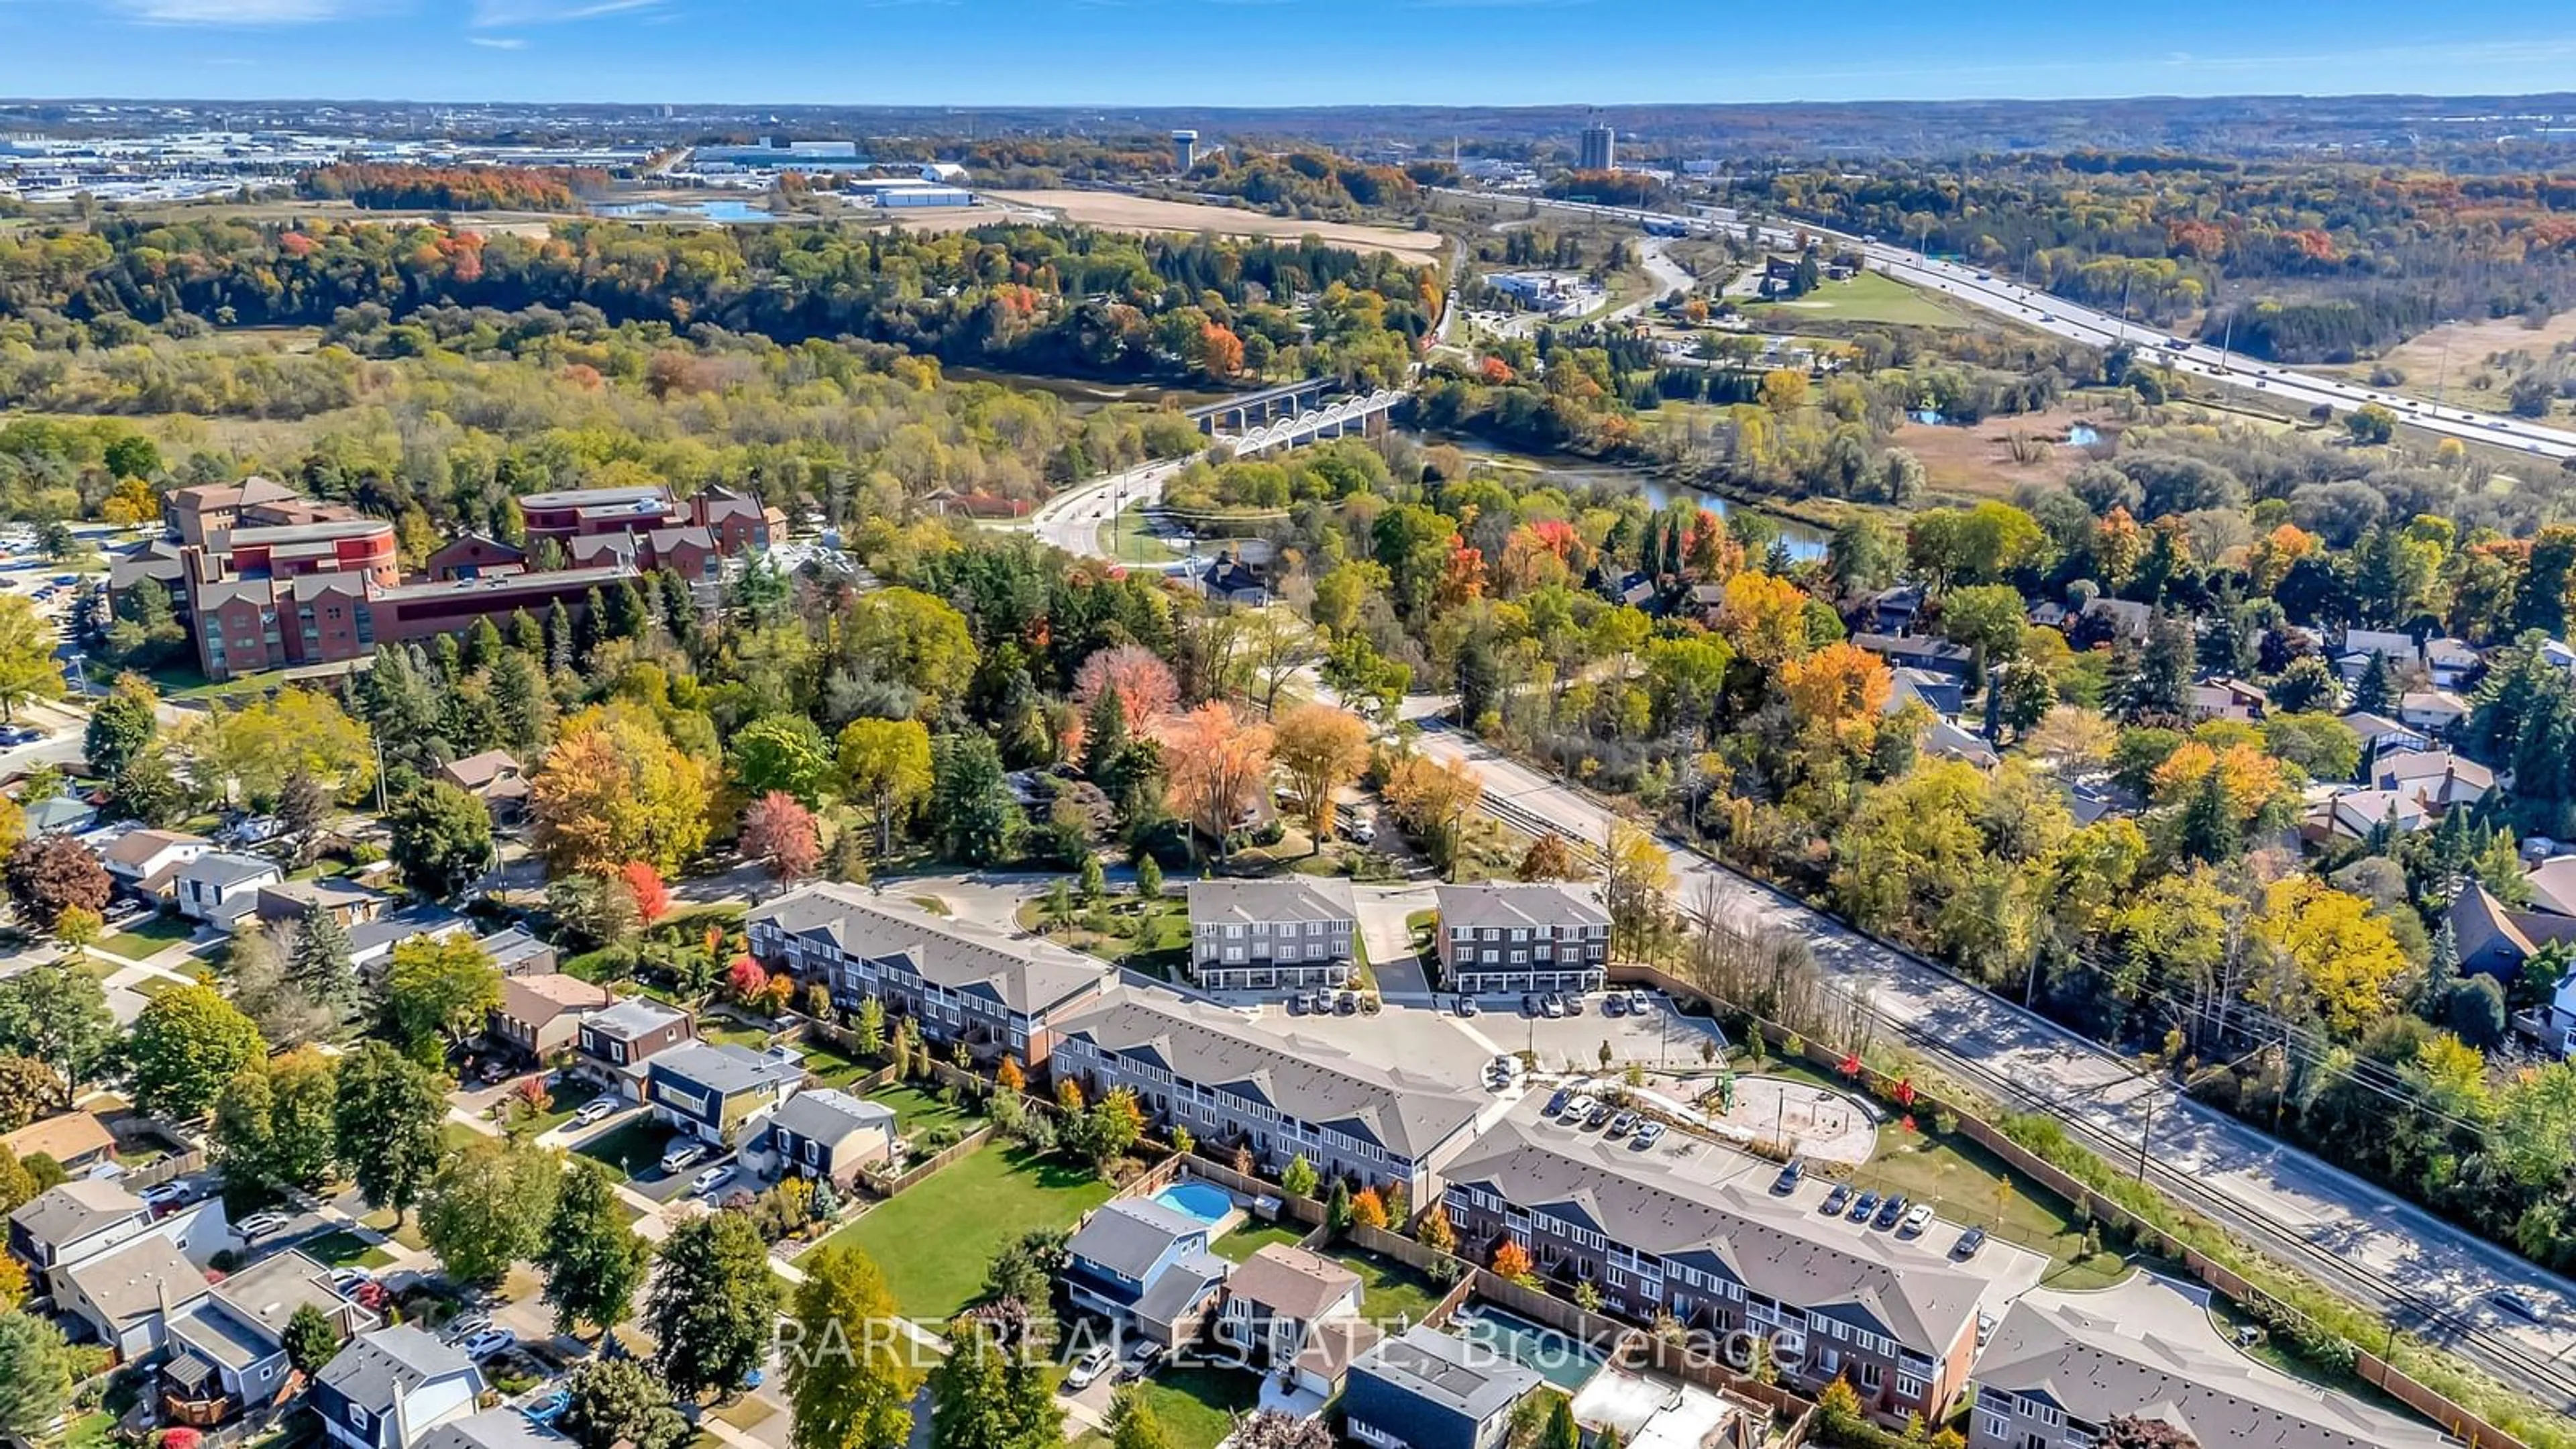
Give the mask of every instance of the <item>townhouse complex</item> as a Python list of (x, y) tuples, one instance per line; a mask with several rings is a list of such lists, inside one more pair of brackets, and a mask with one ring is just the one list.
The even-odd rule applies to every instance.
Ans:
[(715, 486), (682, 503), (660, 486), (594, 489), (530, 495), (520, 500), (529, 542), (523, 547), (472, 533), (433, 552), (416, 575), (403, 571), (393, 524), (338, 504), (308, 500), (263, 477), (178, 489), (164, 497), (165, 536), (112, 566), (110, 591), (160, 588), (190, 639), (200, 671), (216, 681), (267, 670), (331, 666), (367, 657), (377, 645), (461, 632), (485, 619), (501, 625), (520, 612), (539, 617), (558, 605), (578, 614), (594, 591), (667, 569), (693, 584), (710, 577), (721, 559), (766, 548), (783, 534), (783, 516), (744, 494)]
[(1597, 886), (1567, 883), (1442, 884), (1437, 891), (1437, 952), (1447, 989), (1472, 994), (1598, 990), (1606, 981), (1611, 919)]

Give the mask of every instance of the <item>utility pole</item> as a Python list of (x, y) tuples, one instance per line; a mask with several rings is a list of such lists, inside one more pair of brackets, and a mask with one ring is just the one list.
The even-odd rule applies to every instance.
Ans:
[(2148, 1161), (2150, 1140), (2153, 1132), (2158, 1104), (2158, 1091), (2151, 1085), (2147, 1097), (2147, 1112), (2139, 1143), (2135, 1180), (2142, 1184)]

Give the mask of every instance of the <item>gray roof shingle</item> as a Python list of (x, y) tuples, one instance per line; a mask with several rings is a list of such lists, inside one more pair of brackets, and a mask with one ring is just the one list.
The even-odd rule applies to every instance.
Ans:
[(993, 1001), (1018, 1015), (1037, 1016), (1113, 979), (1116, 968), (1107, 962), (1037, 938), (1015, 935), (973, 923), (940, 917), (909, 903), (880, 898), (862, 888), (827, 882), (811, 885), (751, 910), (746, 923), (822, 942), (857, 960), (900, 960), (923, 979), (955, 991)]
[(1188, 887), (1188, 916), (1193, 925), (1209, 922), (1356, 922), (1356, 906), (1350, 882), (1342, 879), (1294, 877), (1271, 880), (1193, 880)]
[(424, 1331), (408, 1325), (394, 1325), (351, 1338), (316, 1377), (355, 1404), (379, 1414), (391, 1411), (396, 1399), (436, 1379), (475, 1370), (461, 1349), (442, 1343)]
[(1068, 1240), (1067, 1252), (1139, 1283), (1156, 1260), (1175, 1242), (1206, 1230), (1205, 1222), (1148, 1198), (1130, 1198), (1109, 1202), (1091, 1216)]

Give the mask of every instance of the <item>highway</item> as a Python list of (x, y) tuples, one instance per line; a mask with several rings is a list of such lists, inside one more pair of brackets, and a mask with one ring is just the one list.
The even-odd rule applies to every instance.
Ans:
[(1164, 484), (1192, 459), (1181, 458), (1153, 462), (1080, 484), (1048, 500), (1031, 514), (1025, 525), (1046, 542), (1078, 557), (1106, 557), (1098, 541), (1101, 527), (1112, 522), (1125, 508), (1159, 502)]
[[(1811, 224), (1754, 228), (1762, 246), (1792, 246), (1798, 231), (1857, 249), (1875, 269), (2031, 329), (2106, 348), (2128, 342), (2171, 370), (2237, 389), (2262, 393), (2302, 409), (2323, 405), (2348, 413), (2374, 402), (2388, 408), (2404, 425), (2430, 434), (2519, 451), (2560, 462), (2576, 458), (2576, 432), (2435, 403), (2394, 389), (2380, 389), (2246, 358), (2205, 343), (2191, 342), (2015, 283), (1982, 267), (1927, 258), (1896, 245), (1867, 241)], [(1733, 212), (1718, 208), (1703, 216), (1437, 188), (1444, 194), (1486, 200), (1534, 201), (1540, 207), (1698, 233), (1744, 230), (1746, 224)]]

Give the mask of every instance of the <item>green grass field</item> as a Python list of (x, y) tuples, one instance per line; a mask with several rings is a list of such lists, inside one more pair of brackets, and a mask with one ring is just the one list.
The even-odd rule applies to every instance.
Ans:
[(147, 918), (98, 942), (99, 949), (134, 960), (142, 960), (176, 942), (188, 939), (194, 932), (195, 924), (175, 914), (161, 913)]
[(1744, 310), (1770, 327), (1792, 327), (1820, 321), (1943, 328), (1965, 326), (1965, 319), (1943, 303), (1879, 273), (1866, 270), (1845, 282), (1824, 282), (1815, 292), (1794, 301), (1754, 304)]
[(655, 1167), (666, 1149), (670, 1131), (665, 1125), (649, 1117), (639, 1117), (576, 1149), (582, 1155), (604, 1163), (629, 1179)]
[(1275, 1224), (1246, 1225), (1229, 1232), (1211, 1246), (1217, 1254), (1237, 1263), (1245, 1261), (1268, 1245), (1296, 1246), (1304, 1236), (1303, 1227)]
[(869, 1099), (895, 1109), (899, 1133), (907, 1136), (942, 1125), (954, 1125), (962, 1132), (970, 1126), (968, 1110), (953, 1101), (946, 1101), (916, 1085), (906, 1084), (887, 1087), (869, 1094)]
[(298, 1244), (300, 1251), (331, 1267), (352, 1266), (373, 1269), (391, 1263), (395, 1256), (379, 1244), (370, 1242), (343, 1228)]
[(1083, 1168), (1054, 1159), (1038, 1159), (1020, 1149), (989, 1148), (969, 1155), (870, 1211), (825, 1241), (861, 1249), (878, 1264), (905, 1315), (936, 1322), (951, 1318), (977, 1296), (993, 1253), (1033, 1229), (1065, 1229), (1113, 1195), (1112, 1186)]
[(1421, 1322), (1444, 1293), (1422, 1274), (1388, 1257), (1346, 1247), (1325, 1255), (1358, 1273), (1363, 1281), (1362, 1317), (1379, 1324), (1400, 1315), (1410, 1322)]

